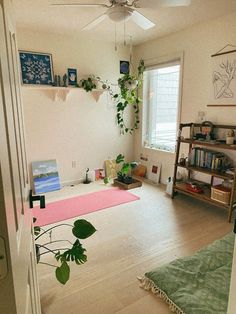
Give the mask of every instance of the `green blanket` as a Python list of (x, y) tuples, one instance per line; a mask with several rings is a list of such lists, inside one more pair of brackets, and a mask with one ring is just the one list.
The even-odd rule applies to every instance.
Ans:
[(227, 313), (228, 298), (231, 274), (232, 261), (235, 235), (231, 233), (216, 241), (212, 244), (200, 250), (192, 256), (178, 259), (168, 264), (157, 268), (152, 271), (146, 273), (144, 277), (140, 279), (142, 287), (147, 290), (151, 290), (155, 294), (164, 299), (169, 305), (172, 311), (179, 314), (220, 314)]

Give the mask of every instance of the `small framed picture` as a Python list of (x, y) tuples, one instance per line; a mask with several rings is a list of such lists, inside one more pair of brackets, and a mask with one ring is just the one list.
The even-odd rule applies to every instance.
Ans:
[(158, 162), (150, 162), (148, 169), (148, 179), (157, 184), (160, 182), (161, 165), (161, 163), (157, 161)]
[(52, 55), (48, 53), (42, 53), (26, 51), (19, 51), (20, 62), (21, 68), (21, 74), (22, 84), (31, 84), (48, 85), (52, 85), (53, 81), (53, 72), (52, 59)]
[(76, 69), (68, 68), (68, 84), (71, 85), (77, 85), (77, 71)]
[(129, 62), (127, 61), (120, 61), (120, 74), (129, 74)]

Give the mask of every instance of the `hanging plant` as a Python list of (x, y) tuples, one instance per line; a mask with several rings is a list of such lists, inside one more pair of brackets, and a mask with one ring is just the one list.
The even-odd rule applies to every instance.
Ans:
[[(144, 62), (143, 60), (140, 60), (138, 68), (138, 72), (136, 76), (131, 76), (133, 75), (127, 74), (123, 75), (122, 77), (118, 79), (118, 85), (120, 89), (120, 93), (113, 96), (117, 103), (116, 108), (117, 106), (117, 112), (116, 116), (117, 118), (117, 122), (121, 130), (122, 134), (128, 133), (132, 134), (134, 130), (138, 128), (140, 120), (139, 119), (139, 111), (140, 111), (139, 107), (141, 100), (138, 96), (138, 88), (142, 85), (143, 73), (145, 69)], [(125, 110), (128, 106), (132, 106), (134, 113), (134, 121), (131, 127), (126, 124), (124, 117)]]

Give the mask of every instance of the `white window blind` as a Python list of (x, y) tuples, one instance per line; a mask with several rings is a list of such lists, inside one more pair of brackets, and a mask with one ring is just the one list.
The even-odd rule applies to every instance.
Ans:
[(175, 150), (177, 128), (179, 107), (180, 66), (180, 62), (174, 62), (161, 65), (154, 68), (148, 69), (144, 72), (143, 99), (144, 106), (147, 110), (146, 119), (146, 135), (145, 141), (147, 146), (158, 149), (174, 152)]

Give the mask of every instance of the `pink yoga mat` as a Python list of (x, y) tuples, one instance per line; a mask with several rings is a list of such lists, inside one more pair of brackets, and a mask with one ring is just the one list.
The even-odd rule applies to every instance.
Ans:
[(39, 226), (43, 226), (83, 215), (103, 209), (119, 205), (125, 203), (137, 200), (140, 198), (132, 193), (117, 188), (113, 188), (109, 189), (75, 197), (47, 204), (45, 209), (40, 209), (38, 206), (33, 209), (33, 217), (37, 218), (36, 225)]

